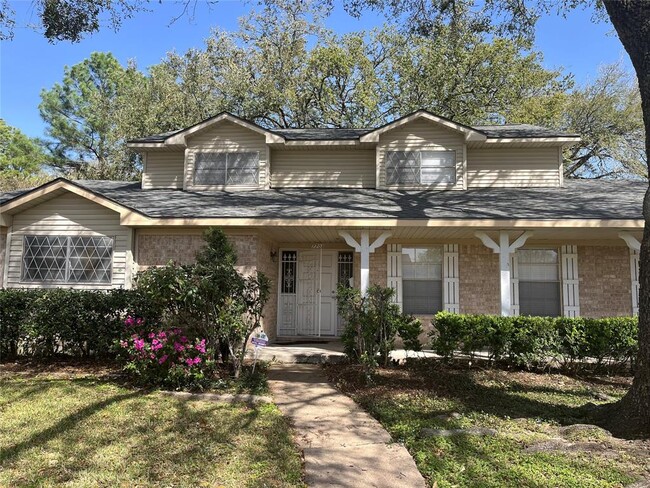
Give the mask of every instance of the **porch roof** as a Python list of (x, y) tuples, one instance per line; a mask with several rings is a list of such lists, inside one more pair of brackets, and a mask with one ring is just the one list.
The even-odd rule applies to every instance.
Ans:
[[(563, 188), (495, 188), (437, 191), (433, 190), (413, 191), (400, 191), (365, 189), (277, 189), (246, 191), (223, 191), (143, 190), (138, 182), (128, 182), (93, 180), (79, 180), (71, 183), (98, 194), (148, 217), (157, 218), (336, 219), (393, 219), (424, 220), (435, 219), (544, 220), (567, 219), (642, 220), (642, 203), (647, 183), (630, 181), (566, 180)], [(0, 205), (20, 197), (23, 192), (0, 194)]]

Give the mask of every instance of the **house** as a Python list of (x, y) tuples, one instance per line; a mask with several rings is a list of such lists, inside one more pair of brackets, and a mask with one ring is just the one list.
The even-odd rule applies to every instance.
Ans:
[(464, 313), (607, 316), (636, 314), (638, 305), (638, 250), (643, 227), (642, 200), (647, 184), (630, 181), (563, 180), (561, 148), (579, 141), (578, 136), (529, 125), (467, 126), (422, 110), (373, 129), (267, 129), (225, 112), (186, 129), (129, 141), (129, 146), (143, 155), (144, 169), (141, 182), (71, 181), (60, 178), (31, 190), (4, 194), (0, 199), (0, 278), (4, 287), (47, 287), (98, 288), (130, 287), (137, 270), (169, 262), (189, 263), (202, 245), (201, 231), (209, 225), (223, 228), (237, 249), (241, 272), (264, 271), (273, 281), (272, 297), (265, 311), (265, 329), (273, 340), (302, 336), (337, 337), (341, 327), (335, 300), (336, 284), (343, 283), (364, 288), (374, 283), (395, 288), (395, 302), (406, 311), (426, 318), (440, 310)]

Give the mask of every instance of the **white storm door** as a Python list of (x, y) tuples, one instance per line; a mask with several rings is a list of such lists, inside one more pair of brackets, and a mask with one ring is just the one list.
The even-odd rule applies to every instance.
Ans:
[(297, 335), (318, 335), (318, 330), (317, 316), (318, 308), (318, 290), (320, 270), (320, 251), (299, 251), (298, 256), (297, 321), (296, 328)]
[(322, 258), (321, 276), (320, 279), (321, 293), (320, 314), (321, 318), (320, 325), (320, 334), (324, 336), (336, 336), (338, 317), (336, 296), (337, 278), (337, 251), (323, 251)]

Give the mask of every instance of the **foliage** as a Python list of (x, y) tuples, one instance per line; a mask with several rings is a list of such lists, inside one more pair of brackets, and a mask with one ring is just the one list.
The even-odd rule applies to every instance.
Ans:
[(137, 291), (117, 289), (108, 291), (99, 291), (64, 289), (32, 290), (31, 289), (0, 289), (0, 358), (12, 358), (21, 355), (41, 358), (64, 354), (69, 356), (86, 357), (113, 357), (112, 347), (115, 341), (123, 337), (124, 329), (122, 325), (125, 316), (137, 310), (140, 316), (153, 323), (159, 320), (160, 312), (155, 306), (151, 306)]
[(648, 178), (644, 128), (639, 88), (634, 77), (625, 71), (620, 62), (601, 67), (597, 78), (590, 83), (586, 83), (567, 93), (534, 96), (515, 106), (513, 115), (516, 120), (545, 126), (580, 135), (582, 140), (564, 150), (565, 176), (586, 178), (601, 177), (635, 177)]
[(0, 119), (0, 191), (5, 191), (27, 187), (44, 182), (47, 177), (42, 171), (42, 167), (46, 164), (47, 158), (43, 149), (39, 142), (34, 139), (28, 137), (18, 129), (10, 126), (2, 119)]
[(136, 379), (138, 383), (148, 386), (162, 386), (174, 389), (201, 389), (210, 384), (211, 378), (210, 370), (214, 367), (214, 360), (208, 360), (205, 339), (189, 340), (180, 328), (151, 331), (151, 327), (145, 327), (142, 321), (129, 316), (125, 321), (127, 332), (132, 334), (119, 342), (125, 362), (124, 370)]
[(48, 146), (53, 158), (52, 165), (71, 177), (98, 179), (133, 179), (139, 177), (139, 159), (126, 148), (125, 140), (131, 135), (122, 114), (123, 106), (136, 102), (130, 98), (131, 86), (142, 81), (142, 74), (133, 66), (123, 67), (112, 54), (94, 52), (89, 58), (74, 66), (65, 68), (63, 82), (55, 84), (52, 88), (41, 92), (40, 114), (46, 124), (46, 134), (50, 139)]
[(394, 294), (394, 289), (373, 285), (367, 290), (367, 294), (363, 296), (360, 290), (340, 285), (337, 291), (338, 310), (340, 315), (346, 324), (342, 335), (342, 339), (346, 354), (350, 359), (363, 365), (366, 376), (369, 380), (378, 364), (378, 356), (385, 367), (389, 361), (389, 354), (393, 347), (397, 335), (402, 336), (406, 345), (419, 349), (415, 344), (418, 336), (422, 331), (421, 323), (411, 315), (403, 314), (391, 300)]
[(207, 339), (207, 349), (216, 357), (220, 352), (223, 361), (231, 363), (236, 379), (241, 374), (248, 341), (253, 331), (261, 327), (264, 306), (270, 297), (270, 280), (262, 273), (244, 277), (235, 268), (237, 256), (225, 234), (217, 228), (208, 228), (204, 235), (207, 244), (197, 254), (196, 265), (178, 266), (173, 263), (157, 268), (150, 268), (138, 274), (136, 281), (136, 289), (155, 306), (163, 309), (163, 322), (174, 327), (181, 326), (190, 335)]
[(445, 358), (452, 358), (457, 350), (471, 357), (480, 352), (487, 352), (489, 359), (496, 361), (507, 361), (527, 368), (547, 366), (551, 361), (560, 361), (564, 366), (573, 368), (584, 367), (588, 361), (595, 361), (595, 367), (618, 367), (634, 360), (637, 350), (638, 319), (634, 317), (620, 317), (596, 319), (589, 318), (545, 317), (532, 317), (526, 316), (508, 317), (485, 315), (466, 315), (441, 312), (434, 317), (435, 330), (431, 332), (433, 349)]

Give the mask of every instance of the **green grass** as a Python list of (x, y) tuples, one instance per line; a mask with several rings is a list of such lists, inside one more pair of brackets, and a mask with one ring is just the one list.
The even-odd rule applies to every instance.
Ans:
[(41, 486), (92, 487), (98, 486), (177, 487), (193, 486), (220, 487), (303, 486), (300, 454), (293, 443), (287, 423), (273, 404), (252, 407), (179, 399), (158, 393), (132, 390), (90, 377), (62, 378), (40, 375), (30, 377), (0, 376), (0, 487)]
[[(413, 456), (419, 469), (431, 484), (436, 483), (438, 487), (622, 487), (650, 474), (650, 446), (646, 443), (629, 443), (608, 436), (597, 430), (569, 435), (560, 431), (560, 426), (578, 423), (591, 423), (585, 403), (602, 403), (595, 399), (594, 392), (599, 391), (615, 398), (620, 397), (628, 386), (625, 380), (579, 380), (560, 375), (539, 374), (493, 370), (471, 370), (448, 367), (434, 361), (425, 361), (417, 365), (411, 364), (405, 368), (380, 370), (374, 385), (364, 386), (354, 366), (343, 369), (331, 367), (330, 372), (337, 384), (380, 421), (396, 441), (403, 442)], [(473, 427), (491, 427), (498, 432), (495, 437), (463, 436), (425, 438), (419, 434), (423, 428), (442, 429)], [(580, 449), (570, 451), (526, 452), (527, 447), (558, 438), (574, 443), (580, 441)], [(452, 412), (460, 413), (458, 418), (439, 418)]]

